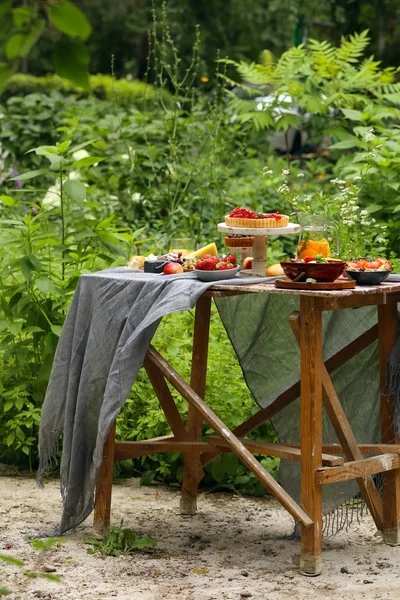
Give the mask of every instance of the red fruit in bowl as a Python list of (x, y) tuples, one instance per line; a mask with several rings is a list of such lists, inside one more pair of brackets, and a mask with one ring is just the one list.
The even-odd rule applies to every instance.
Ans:
[(217, 257), (209, 255), (205, 255), (201, 260), (197, 262), (196, 267), (196, 269), (202, 270), (206, 270), (210, 271), (214, 270), (217, 263), (221, 260)]
[(304, 256), (304, 262), (307, 263), (311, 262), (311, 261), (315, 260), (315, 257), (310, 256), (306, 256), (305, 258)]
[(225, 270), (229, 270), (235, 268), (235, 265), (234, 265), (229, 262), (225, 261), (218, 262), (215, 268), (218, 271)]
[(176, 262), (171, 262), (166, 264), (163, 270), (164, 275), (169, 275), (182, 273), (183, 271), (183, 266)]
[(228, 262), (232, 264), (232, 265), (236, 265), (237, 259), (236, 261), (236, 256), (230, 253), (226, 256), (225, 256), (223, 260), (224, 262)]

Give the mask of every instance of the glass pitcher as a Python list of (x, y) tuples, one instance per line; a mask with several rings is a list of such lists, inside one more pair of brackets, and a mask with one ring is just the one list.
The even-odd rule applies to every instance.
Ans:
[(301, 231), (298, 243), (296, 258), (303, 259), (307, 256), (312, 256), (321, 255), (326, 258), (331, 257), (331, 244), (333, 245), (335, 254), (339, 255), (340, 242), (339, 233), (337, 226), (330, 223), (329, 218), (324, 215), (311, 215), (300, 212), (298, 219), (301, 226)]

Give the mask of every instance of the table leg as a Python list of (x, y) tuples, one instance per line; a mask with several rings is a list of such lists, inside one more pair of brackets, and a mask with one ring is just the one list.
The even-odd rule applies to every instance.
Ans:
[[(380, 402), (381, 412), (381, 421), (382, 443), (398, 443), (394, 431), (392, 419), (392, 398), (386, 394), (386, 370), (388, 357), (397, 337), (398, 316), (396, 302), (378, 306), (379, 348), (380, 380), (381, 392)], [(383, 497), (383, 508), (384, 512), (383, 519), (384, 524), (383, 533), (383, 538), (386, 543), (390, 545), (400, 545), (400, 469), (382, 473)]]
[(96, 535), (103, 536), (107, 533), (110, 523), (111, 502), (112, 488), (112, 477), (114, 461), (115, 433), (116, 425), (114, 421), (104, 446), (103, 455), (103, 459), (96, 487), (95, 497), (93, 530)]
[(314, 523), (308, 527), (301, 526), (301, 543), (300, 572), (307, 575), (319, 575), (322, 570), (322, 486), (315, 484), (315, 471), (322, 466), (322, 312), (315, 297), (301, 296), (300, 301), (300, 351), (301, 403), (301, 505), (311, 518)]
[[(197, 302), (195, 316), (190, 387), (202, 398), (205, 396), (207, 364), (210, 320), (211, 302), (211, 298), (202, 296)], [(180, 505), (180, 511), (182, 514), (191, 515), (195, 514), (197, 509), (197, 492), (199, 480), (193, 476), (193, 469), (187, 468), (192, 462), (198, 462), (200, 455), (195, 455), (191, 456), (187, 455), (184, 459), (184, 467)], [(202, 437), (202, 416), (195, 406), (189, 405), (188, 410), (188, 421), (187, 426), (188, 432), (192, 441), (201, 441)]]

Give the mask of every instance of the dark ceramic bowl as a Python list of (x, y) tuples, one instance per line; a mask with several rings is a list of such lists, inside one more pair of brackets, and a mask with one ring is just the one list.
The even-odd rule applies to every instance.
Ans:
[(352, 279), (356, 281), (357, 285), (369, 285), (374, 286), (379, 285), (388, 278), (391, 273), (391, 270), (383, 271), (359, 271), (345, 270), (347, 277)]
[(305, 282), (307, 278), (312, 278), (319, 282), (333, 282), (340, 276), (346, 264), (344, 261), (331, 261), (327, 263), (308, 263), (292, 261), (281, 261), (281, 265), (285, 274), (289, 279), (293, 280), (302, 273), (304, 273), (304, 275), (296, 281)]
[(157, 260), (145, 260), (144, 265), (144, 272), (147, 273), (152, 273), (159, 274), (163, 273), (164, 266), (169, 262), (172, 262), (170, 261), (165, 259)]

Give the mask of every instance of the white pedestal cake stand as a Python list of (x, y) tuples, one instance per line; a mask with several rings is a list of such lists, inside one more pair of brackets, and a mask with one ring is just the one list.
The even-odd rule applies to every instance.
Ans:
[[(251, 269), (242, 270), (240, 275), (259, 276), (265, 277), (266, 270), (267, 244), (267, 236), (290, 235), (300, 233), (301, 226), (290, 222), (286, 227), (266, 228), (257, 228), (235, 227), (228, 226), (224, 223), (218, 223), (218, 231), (227, 234), (241, 234), (254, 236), (254, 243), (252, 249), (253, 260)], [(230, 249), (234, 251), (235, 247)]]

